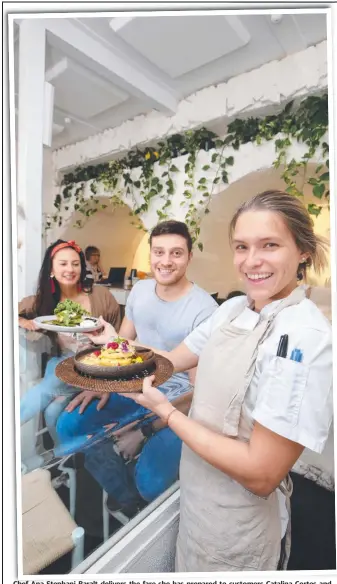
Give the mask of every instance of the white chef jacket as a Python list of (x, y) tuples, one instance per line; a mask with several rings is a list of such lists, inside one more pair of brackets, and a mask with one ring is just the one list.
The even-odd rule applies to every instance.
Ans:
[[(270, 333), (259, 347), (254, 374), (244, 400), (244, 405), (252, 418), (268, 429), (313, 451), (321, 453), (327, 440), (333, 414), (332, 387), (332, 328), (330, 323), (312, 301), (306, 298), (300, 304), (287, 307), (276, 316)], [(239, 296), (231, 299), (223, 304), (212, 316), (193, 331), (183, 342), (194, 354), (199, 355), (213, 332), (226, 321), (233, 308), (241, 304), (244, 311), (231, 323), (245, 330), (253, 330), (260, 320), (268, 318), (281, 301), (274, 301), (263, 308), (259, 314), (249, 308), (247, 297)], [(288, 334), (289, 339), (287, 359), (276, 357), (280, 336)], [(302, 362), (298, 363), (290, 360), (291, 351), (297, 347), (303, 354)], [(280, 505), (283, 527), (286, 523), (286, 515), (281, 496)]]
[[(270, 334), (260, 346), (258, 352), (255, 371), (244, 401), (245, 406), (257, 422), (274, 432), (319, 453), (323, 450), (328, 435), (333, 413), (332, 390), (332, 326), (312, 301), (305, 299), (299, 304), (285, 308), (276, 317)], [(241, 296), (228, 300), (208, 319), (188, 335), (184, 342), (193, 353), (199, 355), (214, 330), (224, 323), (234, 306), (242, 304), (243, 311), (231, 324), (243, 329), (253, 330), (259, 321), (266, 318), (273, 312), (280, 301), (274, 301), (263, 308), (259, 314), (248, 307), (247, 298)], [(288, 359), (276, 358), (280, 336), (289, 334)], [(289, 359), (291, 353), (296, 347), (304, 353), (302, 363), (297, 363)]]

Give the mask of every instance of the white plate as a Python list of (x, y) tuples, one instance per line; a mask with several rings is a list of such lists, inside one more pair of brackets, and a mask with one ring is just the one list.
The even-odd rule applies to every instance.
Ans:
[(34, 323), (40, 328), (46, 330), (54, 332), (62, 333), (80, 333), (93, 332), (101, 328), (101, 325), (97, 325), (98, 319), (94, 318), (93, 326), (89, 326), (83, 327), (78, 325), (70, 327), (47, 324), (45, 321), (55, 320), (55, 314), (50, 316), (46, 316), (38, 317), (34, 319)]

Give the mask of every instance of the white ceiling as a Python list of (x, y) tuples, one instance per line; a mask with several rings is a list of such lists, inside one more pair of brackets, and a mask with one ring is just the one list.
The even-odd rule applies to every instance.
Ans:
[[(46, 78), (55, 88), (53, 143), (54, 149), (82, 140), (105, 129), (112, 128), (127, 120), (156, 108), (171, 115), (180, 100), (205, 87), (227, 81), (232, 77), (256, 68), (268, 62), (279, 59), (326, 39), (326, 16), (321, 14), (284, 15), (279, 23), (272, 23), (270, 15), (199, 15), (151, 16), (145, 14), (137, 17), (99, 17), (56, 19), (63, 26), (64, 36), (62, 40), (47, 32), (46, 62)], [(15, 48), (15, 66), (16, 92), (18, 92), (18, 53), (19, 35), (17, 29)], [(107, 60), (106, 68), (98, 65), (95, 54), (102, 54)], [(71, 41), (78, 36), (83, 46), (83, 52)], [(70, 40), (66, 40), (67, 29)]]
[[(210, 16), (193, 16), (183, 15), (178, 17), (164, 17), (136, 19), (134, 18), (124, 19), (124, 23), (119, 23), (121, 19), (113, 18), (109, 25), (119, 36), (153, 64), (163, 71), (174, 80), (181, 77), (237, 50), (246, 45), (252, 37), (239, 18), (234, 16), (230, 18), (223, 17), (217, 18)], [(202, 39), (207, 40), (204, 48)], [(212, 42), (210, 42), (210, 31), (212, 35)]]

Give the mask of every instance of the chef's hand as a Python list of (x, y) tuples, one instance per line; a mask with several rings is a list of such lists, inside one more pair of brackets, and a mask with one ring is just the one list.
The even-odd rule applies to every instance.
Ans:
[(80, 406), (79, 410), (79, 414), (82, 414), (89, 403), (94, 399), (98, 399), (97, 412), (104, 408), (109, 399), (110, 393), (104, 393), (102, 394), (98, 393), (94, 393), (91, 391), (83, 391), (73, 399), (69, 403), (65, 409), (69, 413), (75, 410), (79, 406)]
[(153, 375), (145, 378), (143, 382), (143, 393), (127, 393), (121, 394), (128, 398), (132, 399), (139, 404), (157, 414), (161, 419), (166, 420), (170, 412), (175, 409), (169, 401), (162, 392), (152, 385), (153, 381), (155, 380), (155, 376)]
[(139, 428), (136, 430), (130, 430), (120, 437), (117, 441), (118, 448), (120, 452), (124, 459), (133, 459), (141, 451), (144, 440), (144, 436)]
[(109, 342), (110, 339), (118, 336), (118, 335), (114, 327), (109, 323), (104, 320), (101, 315), (98, 320), (98, 323), (102, 328), (92, 333), (85, 333), (88, 338), (95, 344), (99, 345), (103, 345)]

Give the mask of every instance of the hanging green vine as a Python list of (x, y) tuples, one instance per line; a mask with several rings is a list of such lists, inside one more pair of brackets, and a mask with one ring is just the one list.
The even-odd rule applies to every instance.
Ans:
[[(237, 119), (229, 123), (227, 136), (223, 140), (213, 132), (203, 128), (171, 136), (152, 147), (132, 150), (124, 157), (107, 163), (77, 168), (63, 177), (61, 193), (56, 196), (54, 203), (56, 211), (47, 221), (46, 230), (55, 225), (62, 226), (63, 212), (72, 209), (84, 215), (82, 219), (76, 219), (75, 227), (82, 227), (85, 221), (98, 211), (110, 205), (117, 207), (127, 202), (130, 208), (130, 216), (136, 218), (149, 211), (152, 201), (156, 201), (158, 221), (169, 219), (173, 197), (176, 193), (176, 174), (181, 172), (174, 162), (178, 157), (185, 156), (183, 201), (179, 204), (186, 209), (185, 220), (190, 230), (194, 242), (199, 240), (201, 219), (209, 212), (209, 205), (216, 185), (229, 183), (229, 168), (235, 164), (234, 156), (225, 156), (228, 148), (239, 150), (240, 146), (249, 142), (258, 144), (275, 139), (276, 158), (273, 164), (275, 168), (282, 168), (281, 176), (285, 183), (285, 190), (295, 196), (303, 196), (304, 184), (312, 185), (312, 194), (319, 200), (329, 199), (329, 173), (328, 144), (322, 140), (328, 129), (328, 95), (319, 96), (308, 96), (296, 109), (293, 102), (288, 103), (281, 113), (260, 118)], [(301, 160), (289, 159), (288, 152), (294, 141), (305, 143), (308, 148)], [(200, 151), (212, 151), (210, 161), (202, 167), (203, 174), (197, 181), (195, 172)], [(307, 177), (309, 164), (318, 151), (323, 162), (316, 167), (314, 176)], [(322, 204), (311, 204), (307, 205), (310, 213), (317, 216), (321, 212)], [(103, 204), (99, 197), (99, 184), (111, 194)], [(88, 181), (90, 185), (90, 197), (85, 197), (84, 191)], [(163, 170), (159, 174), (155, 171), (158, 167)], [(198, 247), (202, 251), (202, 243), (198, 241)], [(196, 192), (201, 197), (196, 202)], [(137, 229), (143, 229), (142, 225), (137, 224)], [(140, 175), (134, 179), (136, 173), (135, 168)]]

